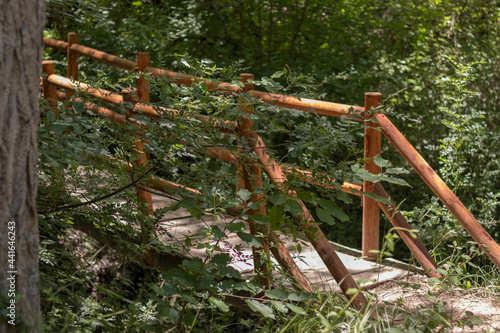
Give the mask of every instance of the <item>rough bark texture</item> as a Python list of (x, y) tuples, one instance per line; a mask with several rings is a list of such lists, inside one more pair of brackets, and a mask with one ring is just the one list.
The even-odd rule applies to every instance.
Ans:
[[(44, 22), (45, 1), (41, 0), (0, 0), (0, 7), (0, 295), (0, 302), (2, 318), (0, 325), (0, 332), (36, 332), (40, 330), (41, 320), (40, 300), (38, 290), (39, 277), (38, 272), (38, 230), (36, 206), (37, 184), (37, 144), (36, 133), (38, 117), (39, 80), (43, 50), (42, 34)], [(15, 309), (16, 326), (9, 324), (11, 311), (5, 311), (12, 301), (8, 294), (14, 280), (7, 280), (13, 273), (15, 277), (15, 290), (16, 294)], [(11, 266), (13, 256), (8, 257), (9, 246), (15, 246), (15, 267)], [(15, 235), (15, 243), (9, 244), (8, 235)]]

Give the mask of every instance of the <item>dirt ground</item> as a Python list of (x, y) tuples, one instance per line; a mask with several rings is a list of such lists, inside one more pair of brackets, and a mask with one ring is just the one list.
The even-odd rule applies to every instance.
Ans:
[[(500, 332), (500, 293), (495, 293), (491, 288), (473, 289), (466, 290), (458, 288), (450, 288), (446, 290), (439, 286), (429, 284), (426, 276), (411, 274), (400, 279), (387, 282), (369, 290), (370, 294), (377, 295), (379, 310), (384, 308), (389, 318), (392, 314), (391, 310), (396, 304), (411, 316), (421, 316), (430, 320), (442, 320), (450, 323), (453, 327), (438, 326), (434, 329), (438, 331), (442, 327), (444, 332)], [(466, 324), (473, 324), (472, 328)]]

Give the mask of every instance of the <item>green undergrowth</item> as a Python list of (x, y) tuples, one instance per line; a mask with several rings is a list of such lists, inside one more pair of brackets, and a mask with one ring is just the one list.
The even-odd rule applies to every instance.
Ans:
[[(242, 114), (236, 96), (210, 93), (206, 84), (199, 82), (188, 88), (167, 80), (149, 77), (153, 107), (161, 114), (154, 121), (136, 113), (121, 127), (88, 111), (81, 102), (62, 101), (54, 111), (41, 99), (42, 116), (39, 127), (38, 204), (40, 227), (40, 286), (46, 331), (73, 332), (443, 332), (453, 329), (476, 329), (481, 322), (476, 313), (465, 313), (459, 317), (450, 315), (441, 294), (480, 293), (498, 296), (499, 273), (479, 247), (388, 144), (373, 161), (383, 169), (379, 176), (367, 173), (363, 167), (363, 123), (344, 118), (334, 120), (320, 115), (281, 108), (244, 97), (254, 108), (250, 116)], [(378, 1), (313, 2), (271, 1), (248, 2), (213, 1), (172, 1), (166, 6), (158, 1), (52, 0), (48, 2), (48, 37), (63, 37), (70, 30), (80, 31), (82, 44), (133, 60), (137, 51), (153, 51), (153, 66), (237, 85), (240, 72), (255, 71), (257, 90), (362, 105), (363, 91), (383, 91), (383, 106), (370, 112), (385, 112), (495, 239), (499, 239), (499, 182), (498, 53), (498, 3), (476, 0), (469, 2), (432, 1), (424, 4)], [(343, 181), (361, 184), (363, 180), (382, 182), (439, 265), (443, 279), (432, 279), (427, 283), (406, 281), (399, 287), (423, 292), (424, 302), (416, 308), (407, 307), (408, 297), (378, 303), (377, 296), (363, 291), (370, 303), (368, 312), (356, 310), (343, 298), (334, 293), (301, 293), (288, 288), (292, 282), (273, 262), (267, 267), (280, 273), (273, 290), (263, 290), (258, 277), (244, 278), (231, 265), (241, 246), (224, 250), (228, 235), (236, 235), (244, 245), (261, 246), (263, 235), (250, 235), (243, 221), (251, 220), (272, 230), (285, 232), (300, 248), (304, 245), (297, 218), (304, 212), (297, 199), (301, 199), (329, 238), (359, 249), (361, 242), (361, 201), (338, 190)], [(238, 190), (237, 167), (206, 156), (206, 149), (223, 148), (248, 161), (258, 163), (247, 142), (237, 139), (235, 130), (223, 136), (214, 123), (219, 118), (236, 121), (248, 116), (275, 160), (291, 168), (311, 169), (313, 180), (330, 188), (304, 182), (299, 173), (291, 173), (280, 187), (263, 174), (262, 185), (252, 191)], [(143, 213), (148, 207), (136, 199), (136, 186), (144, 188), (150, 174), (200, 191), (200, 196), (153, 192), (172, 200), (172, 204), (150, 215)], [(136, 84), (137, 75), (80, 58), (81, 81), (116, 92)], [(150, 230), (161, 223), (164, 214), (182, 210), (197, 218), (221, 219), (226, 212), (235, 218), (223, 227), (207, 222), (204, 228), (178, 238), (165, 223), (157, 232), (172, 243), (159, 242)], [(201, 249), (205, 259), (187, 257), (171, 270), (158, 271), (119, 252), (145, 254), (149, 249), (168, 257)], [(391, 257), (417, 264), (387, 220), (382, 221), (380, 258)], [(151, 159), (147, 167), (123, 168), (123, 163), (132, 163), (139, 157), (133, 146), (141, 138)], [(85, 223), (116, 245), (114, 251), (73, 228)], [(58, 74), (65, 74), (65, 54), (46, 49), (46, 56), (56, 60)], [(127, 117), (130, 105), (108, 108)], [(180, 111), (176, 116), (163, 112), (160, 106)], [(76, 96), (90, 102), (86, 91), (77, 91)], [(207, 116), (207, 124), (186, 115)], [(261, 207), (266, 214), (250, 214)], [(139, 130), (133, 123), (149, 126)], [(253, 200), (258, 193), (265, 200)]]

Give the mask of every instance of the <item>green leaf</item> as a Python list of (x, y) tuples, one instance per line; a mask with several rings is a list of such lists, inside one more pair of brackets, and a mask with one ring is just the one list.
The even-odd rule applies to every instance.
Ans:
[(408, 171), (402, 168), (388, 168), (384, 171), (387, 173), (392, 174), (408, 174)]
[(288, 311), (288, 309), (283, 303), (275, 301), (272, 301), (271, 303), (279, 312), (283, 313), (287, 313)]
[(259, 248), (262, 247), (262, 243), (261, 243), (259, 238), (247, 233), (242, 232), (238, 232), (237, 235), (250, 246)]
[(191, 289), (194, 289), (198, 287), (198, 281), (192, 276), (184, 273), (184, 274), (180, 276), (176, 276), (175, 279), (177, 280), (178, 284)]
[(285, 203), (283, 207), (286, 211), (290, 212), (293, 216), (298, 216), (303, 214), (303, 209), (301, 205), (295, 200), (291, 199), (288, 199)]
[(287, 200), (285, 195), (281, 194), (283, 193), (275, 192), (269, 198), (270, 201), (275, 205), (282, 205)]
[(203, 81), (203, 82), (200, 83), (199, 86), (203, 91), (208, 91), (208, 87), (207, 83)]
[(330, 225), (334, 225), (335, 224), (335, 220), (332, 216), (329, 211), (323, 208), (317, 207), (316, 209), (316, 213), (319, 219), (324, 222)]
[(351, 196), (346, 193), (342, 191), (338, 191), (336, 194), (336, 198), (342, 201), (347, 204), (351, 204), (353, 201), (351, 197)]
[(46, 118), (48, 122), (52, 122), (56, 120), (56, 117), (53, 111), (48, 111), (46, 114)]
[(311, 293), (301, 292), (294, 292), (296, 293), (291, 293), (288, 297), (289, 300), (292, 301), (302, 301), (311, 299), (315, 297), (315, 294)]
[(215, 225), (211, 229), (211, 234), (217, 239), (227, 238), (226, 234), (223, 232), (222, 231), (219, 227)]
[(353, 288), (349, 288), (346, 292), (345, 294), (348, 295), (354, 295), (360, 292), (359, 289)]
[(278, 206), (274, 206), (269, 210), (269, 214), (268, 212), (270, 226), (272, 230), (278, 230), (283, 226), (284, 222), (284, 211)]
[(220, 310), (224, 312), (228, 312), (229, 311), (229, 307), (222, 301), (218, 299), (211, 297), (209, 298), (209, 302), (213, 305), (217, 306)]
[(252, 194), (251, 192), (246, 189), (240, 189), (236, 194), (241, 200), (246, 201), (250, 199)]
[(283, 300), (287, 298), (289, 294), (288, 292), (282, 289), (271, 289), (273, 290), (266, 291), (265, 294), (268, 297), (272, 299), (279, 300)]
[(385, 181), (387, 182), (396, 184), (404, 186), (410, 186), (405, 180), (397, 178), (389, 177), (390, 176), (381, 175), (380, 178), (381, 181)]
[(300, 199), (305, 202), (314, 202), (315, 200), (314, 201), (315, 194), (309, 191), (301, 191), (297, 194)]
[(218, 254), (213, 257), (211, 261), (211, 263), (213, 263), (217, 265), (225, 266), (226, 265), (230, 262), (231, 258), (230, 258), (229, 254), (224, 253), (222, 254)]
[(242, 230), (245, 229), (245, 224), (242, 222), (232, 222), (228, 224), (227, 223), (226, 228), (231, 232), (237, 232)]
[(199, 204), (195, 201), (192, 199), (187, 198), (182, 200), (179, 203), (180, 206), (184, 208), (193, 208), (199, 206)]
[(377, 166), (381, 167), (385, 167), (390, 164), (389, 163), (388, 161), (382, 158), (381, 157), (380, 155), (376, 155), (375, 157), (374, 155), (373, 161)]
[(73, 110), (74, 110), (76, 114), (82, 114), (84, 111), (84, 103), (82, 102), (75, 101), (73, 104)]
[(218, 275), (225, 276), (232, 278), (240, 279), (241, 278), (241, 274), (237, 270), (232, 267), (228, 266), (218, 266)]
[(171, 295), (178, 294), (180, 293), (180, 291), (175, 284), (166, 282), (163, 286), (162, 288), (164, 292)]
[(248, 243), (252, 241), (252, 235), (248, 233), (242, 232), (237, 232), (237, 235), (244, 241)]
[(175, 285), (171, 283), (165, 283), (162, 287), (155, 285), (152, 286), (153, 291), (158, 295), (161, 296), (169, 296), (177, 294), (181, 293), (180, 292), (176, 285)]
[(375, 175), (369, 172), (365, 169), (356, 164), (351, 166), (351, 169), (356, 175), (358, 177), (362, 180), (364, 180), (374, 182), (378, 182), (379, 180), (379, 176), (377, 175)]
[(249, 217), (253, 220), (253, 221), (259, 224), (267, 224), (269, 220), (269, 216), (261, 214), (254, 214)]
[(349, 218), (343, 211), (343, 210), (337, 207), (332, 206), (328, 206), (327, 208), (331, 215), (343, 222), (345, 222), (349, 220)]
[(198, 270), (203, 267), (203, 261), (199, 258), (194, 258), (190, 260), (183, 260), (182, 265), (188, 268), (190, 268), (194, 270)]
[(61, 134), (66, 130), (67, 126), (62, 124), (50, 124), (46, 127), (47, 129), (47, 130), (55, 132), (57, 134)]
[(247, 304), (253, 311), (261, 313), (264, 317), (268, 318), (275, 319), (275, 316), (271, 307), (268, 306), (255, 300), (244, 300)]
[(307, 314), (306, 311), (299, 307), (293, 304), (289, 303), (285, 303), (286, 306), (292, 311), (300, 315), (305, 315)]
[(167, 318), (172, 321), (174, 321), (178, 319), (179, 317), (179, 312), (176, 310), (165, 305), (165, 303), (159, 303), (158, 306), (158, 317), (161, 318)]
[(201, 219), (202, 213), (201, 208), (197, 206), (198, 207), (192, 207), (186, 208), (187, 210), (192, 216), (198, 218), (196, 219)]
[(364, 192), (362, 193), (368, 197), (381, 202), (382, 203), (387, 204), (391, 204), (391, 201), (386, 198), (376, 195), (370, 192)]

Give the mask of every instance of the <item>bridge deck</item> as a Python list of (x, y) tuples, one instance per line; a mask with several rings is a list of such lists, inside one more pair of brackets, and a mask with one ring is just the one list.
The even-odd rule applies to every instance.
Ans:
[[(385, 282), (397, 279), (409, 273), (404, 264), (393, 261), (389, 262), (385, 261), (382, 265), (361, 259), (360, 251), (347, 248), (337, 244), (333, 244), (339, 256), (346, 267), (361, 287), (368, 289)], [(235, 219), (230, 217), (223, 217), (219, 220), (214, 219), (213, 216), (205, 215), (200, 219), (190, 216), (189, 212), (182, 209), (168, 212), (162, 219), (161, 225), (162, 233), (161, 240), (166, 243), (173, 242), (183, 243), (186, 235), (190, 236), (193, 240), (203, 240), (201, 235), (197, 234), (199, 230), (208, 226), (217, 225), (221, 230), (225, 230), (225, 225)], [(309, 280), (311, 284), (321, 291), (333, 291), (340, 292), (340, 289), (311, 244), (307, 240), (301, 243), (303, 250), (299, 253), (294, 247), (294, 242), (281, 235), (280, 237), (301, 270)], [(231, 254), (233, 259), (231, 266), (240, 271), (243, 276), (249, 276), (253, 271), (252, 249), (234, 233), (226, 232), (227, 237), (223, 242), (218, 244), (224, 252)], [(153, 205), (155, 209), (171, 205), (171, 199), (153, 194)], [(191, 247), (187, 255), (191, 256), (204, 257), (205, 249), (195, 249)], [(244, 243), (241, 248), (236, 245)]]

